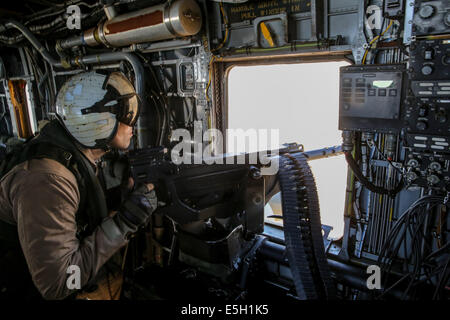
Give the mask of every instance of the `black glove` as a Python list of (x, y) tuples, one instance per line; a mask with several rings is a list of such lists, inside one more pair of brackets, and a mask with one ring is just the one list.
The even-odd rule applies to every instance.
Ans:
[(149, 221), (152, 213), (157, 207), (157, 198), (154, 190), (150, 191), (146, 185), (142, 184), (137, 187), (122, 204), (119, 212), (115, 215), (114, 219), (117, 225), (126, 236), (136, 232), (141, 226), (145, 226)]

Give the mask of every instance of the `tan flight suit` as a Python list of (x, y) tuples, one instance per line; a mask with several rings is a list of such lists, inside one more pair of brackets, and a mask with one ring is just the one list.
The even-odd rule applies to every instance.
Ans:
[[(16, 166), (0, 180), (0, 219), (6, 222), (17, 225), (20, 242), (32, 279), (36, 287), (45, 299), (62, 299), (73, 293), (74, 289), (69, 289), (66, 284), (69, 276), (68, 267), (72, 265), (79, 266), (81, 273), (81, 287), (97, 275), (99, 269), (128, 241), (122, 236), (117, 234), (113, 237), (108, 238), (102, 227), (98, 227), (92, 234), (80, 242), (76, 236), (77, 228), (75, 217), (80, 200), (80, 195), (75, 176), (65, 167), (57, 161), (43, 158), (30, 160)], [(90, 149), (83, 152), (91, 162), (95, 165)]]

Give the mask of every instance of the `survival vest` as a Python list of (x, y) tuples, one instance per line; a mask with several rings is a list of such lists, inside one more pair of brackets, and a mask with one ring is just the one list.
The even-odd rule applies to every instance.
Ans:
[[(93, 166), (77, 147), (65, 130), (57, 120), (53, 120), (43, 128), (38, 136), (15, 148), (13, 152), (8, 154), (2, 162), (3, 168), (0, 168), (0, 179), (15, 166), (25, 161), (33, 159), (48, 158), (59, 162), (71, 171), (76, 178), (80, 195), (79, 208), (75, 216), (77, 225), (77, 238), (81, 240), (92, 233), (95, 229), (107, 215), (107, 206), (104, 191), (95, 173)], [(34, 291), (29, 289), (29, 284), (21, 284), (17, 282), (27, 282), (31, 280), (20, 245), (16, 227), (0, 220), (0, 290), (7, 290), (10, 286), (12, 293), (20, 289), (22, 297), (36, 297)], [(22, 281), (18, 281), (17, 277), (11, 276), (11, 273), (22, 273), (18, 276)], [(27, 275), (23, 274), (24, 268)]]

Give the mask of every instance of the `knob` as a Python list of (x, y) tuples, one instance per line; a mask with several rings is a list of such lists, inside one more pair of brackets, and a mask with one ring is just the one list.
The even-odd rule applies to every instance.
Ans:
[(450, 55), (447, 55), (443, 57), (443, 64), (448, 65), (450, 65)]
[(422, 131), (427, 129), (427, 125), (426, 122), (420, 121), (419, 120), (416, 124), (416, 127), (417, 129)]
[(422, 74), (427, 76), (432, 74), (433, 70), (432, 66), (428, 65), (424, 65), (426, 66), (423, 66), (421, 70)]
[(413, 181), (417, 179), (418, 177), (416, 173), (411, 171), (412, 172), (408, 172), (406, 175), (407, 180), (409, 181)]
[(250, 173), (251, 177), (255, 180), (257, 180), (261, 178), (262, 177), (261, 172), (257, 167), (253, 167), (252, 169), (251, 167)]
[(429, 175), (427, 178), (427, 180), (430, 185), (434, 185), (440, 182), (439, 176), (438, 178), (436, 175)]
[(438, 171), (441, 169), (441, 164), (438, 162), (431, 162), (429, 165), (429, 167), (431, 170)]
[(435, 11), (434, 7), (430, 5), (425, 5), (420, 8), (419, 14), (422, 19), (427, 19), (432, 17)]
[(416, 168), (419, 167), (419, 163), (418, 160), (414, 159), (410, 159), (407, 164), (408, 167)]

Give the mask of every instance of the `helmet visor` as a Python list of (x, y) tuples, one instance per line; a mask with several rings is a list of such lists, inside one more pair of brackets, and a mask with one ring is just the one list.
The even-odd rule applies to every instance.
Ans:
[(116, 115), (117, 120), (125, 124), (130, 126), (134, 126), (139, 116), (140, 110), (138, 101), (136, 93), (132, 93), (128, 94), (120, 95), (118, 93), (115, 89), (108, 85), (108, 90), (106, 94), (102, 100), (97, 102), (89, 107), (81, 110), (81, 114), (99, 113), (108, 112)]
[(116, 115), (117, 120), (125, 124), (130, 126), (134, 126), (138, 119), (140, 112), (139, 104), (137, 100), (137, 95), (134, 93), (131, 94), (123, 95), (117, 100), (120, 106)]

